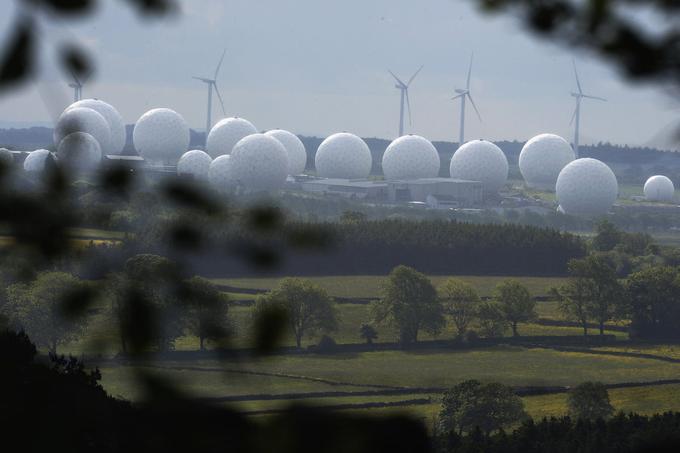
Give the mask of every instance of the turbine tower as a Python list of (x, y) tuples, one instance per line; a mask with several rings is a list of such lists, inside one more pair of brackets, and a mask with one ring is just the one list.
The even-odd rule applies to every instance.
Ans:
[(71, 75), (73, 79), (73, 82), (68, 84), (69, 87), (74, 89), (74, 103), (80, 101), (82, 98), (82, 90), (84, 83), (79, 79), (75, 73), (75, 72), (71, 71)]
[(473, 59), (473, 55), (471, 55), (468, 73), (467, 75), (466, 88), (462, 89), (456, 89), (454, 90), (457, 94), (450, 99), (453, 100), (460, 98), (461, 100), (460, 122), (459, 137), (459, 146), (463, 146), (464, 142), (465, 122), (465, 110), (466, 98), (469, 99), (477, 115), (478, 119), (482, 122), (481, 116), (477, 108), (471, 95), (470, 88), (471, 72)]
[(193, 76), (193, 79), (199, 80), (208, 85), (207, 117), (206, 126), (206, 133), (205, 137), (207, 145), (207, 138), (212, 126), (212, 120), (211, 116), (212, 112), (212, 99), (213, 87), (219, 99), (223, 114), (226, 115), (223, 100), (219, 91), (216, 81), (227, 50), (225, 49), (220, 59), (215, 71), (212, 79)]
[(606, 99), (600, 97), (589, 95), (583, 93), (576, 67), (574, 59), (572, 60), (576, 83), (578, 92), (572, 92), (571, 96), (575, 98), (576, 107), (570, 122), (570, 126), (573, 122), (575, 126), (573, 144), (575, 156), (578, 160), (579, 156), (579, 144), (580, 122), (580, 118), (581, 102), (583, 98), (602, 101), (606, 101)]
[(421, 66), (412, 76), (407, 83), (402, 82), (391, 70), (389, 72), (397, 82), (395, 88), (399, 89), (401, 95), (400, 108), (399, 131), (399, 137), (403, 136), (404, 126), (404, 101), (406, 101), (409, 117), (409, 125), (413, 124), (412, 123), (410, 102), (408, 89), (410, 85), (417, 75), (422, 70), (423, 66)]

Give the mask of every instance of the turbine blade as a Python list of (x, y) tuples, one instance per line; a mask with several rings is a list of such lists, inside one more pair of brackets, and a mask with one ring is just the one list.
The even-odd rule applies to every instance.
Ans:
[(470, 101), (477, 115), (480, 122), (484, 122), (483, 121), (475, 103), (470, 93), (466, 93), (466, 94)]
[(217, 77), (224, 59), (226, 52), (226, 48), (225, 48), (215, 71), (213, 80), (217, 80)]
[(214, 85), (215, 91), (216, 93), (220, 102), (221, 108), (224, 116), (226, 116), (226, 111), (224, 105), (223, 98), (222, 98), (216, 82), (212, 82), (213, 87)]
[(405, 85), (410, 86), (411, 83), (416, 77), (422, 69), (423, 69), (424, 65), (421, 65), (421, 66), (412, 76), (409, 80), (407, 84)]
[(412, 116), (410, 102), (409, 93), (407, 88), (405, 91), (409, 119), (409, 125), (412, 126)]
[(580, 82), (576, 67), (574, 58), (572, 61), (575, 77), (578, 89), (580, 94), (583, 94), (582, 88)]
[(388, 70), (388, 71), (399, 84), (404, 87), (407, 86), (390, 70)]
[(452, 97), (451, 100), (454, 100), (462, 97), (466, 95), (468, 93), (460, 93), (462, 94), (458, 94)]
[(192, 78), (203, 82), (206, 83), (211, 83), (214, 81), (206, 78), (205, 78), (193, 76)]
[(472, 66), (474, 53), (471, 54), (471, 55), (468, 73), (467, 78), (467, 82), (466, 87), (468, 91), (470, 87), (471, 73)]
[(597, 100), (602, 101), (607, 101), (607, 99), (600, 97), (588, 95), (583, 94), (582, 97), (585, 98)]

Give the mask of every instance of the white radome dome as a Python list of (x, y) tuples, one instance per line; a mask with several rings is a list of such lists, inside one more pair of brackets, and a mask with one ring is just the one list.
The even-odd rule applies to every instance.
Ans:
[(562, 168), (575, 159), (575, 154), (570, 144), (563, 138), (557, 135), (551, 134), (540, 134), (530, 139), (522, 148), (519, 158), (519, 167), (522, 175), (528, 187), (544, 189), (554, 190), (557, 178)]
[(190, 133), (189, 128), (183, 117), (173, 110), (165, 108), (156, 108), (145, 113), (136, 122), (133, 133), (133, 142), (136, 150), (143, 158), (154, 161), (176, 162), (183, 153), (187, 151), (190, 140)]
[(73, 108), (67, 108), (61, 115), (57, 121), (53, 134), (54, 144), (58, 146), (65, 137), (75, 132), (82, 132), (91, 135), (99, 144), (102, 149), (107, 149), (110, 145), (110, 137), (111, 135), (109, 125), (105, 117), (93, 109), (84, 107), (75, 107)]
[(213, 159), (205, 152), (201, 150), (190, 150), (182, 155), (177, 164), (177, 175), (189, 175), (198, 180), (206, 180), (208, 177), (208, 172)]
[(212, 186), (217, 190), (221, 192), (229, 191), (235, 187), (235, 182), (231, 179), (231, 175), (230, 171), (231, 167), (231, 155), (227, 154), (216, 157), (210, 164), (208, 172), (208, 180), (211, 186)]
[(451, 178), (464, 180), (479, 181), (483, 184), (485, 192), (492, 193), (497, 192), (506, 184), (507, 180), (509, 167), (506, 156), (498, 146), (486, 140), (473, 140), (466, 143), (459, 147), (452, 157), (450, 164), (450, 172)]
[(581, 158), (573, 161), (563, 168), (558, 177), (556, 184), (556, 194), (558, 202), (565, 213), (580, 215), (598, 215), (605, 214), (613, 204), (618, 196), (618, 185), (616, 177), (611, 169), (601, 161), (590, 158)]
[(13, 153), (9, 150), (5, 148), (0, 148), (0, 161), (1, 165), (5, 167), (9, 167), (13, 164), (14, 160)]
[(39, 149), (29, 153), (26, 157), (23, 163), (23, 167), (26, 172), (32, 173), (36, 173), (41, 172), (45, 170), (46, 162), (51, 155), (50, 151), (43, 149)]
[(234, 147), (231, 156), (230, 179), (245, 189), (253, 191), (270, 190), (281, 188), (285, 183), (288, 173), (288, 159), (285, 147), (275, 138), (261, 134), (252, 134), (239, 141)]
[(370, 173), (372, 165), (372, 158), (370, 150), (367, 144), (360, 138), (353, 134), (343, 132), (334, 134), (325, 139), (320, 145), (316, 153), (315, 160), (315, 166), (318, 175), (325, 178), (360, 179), (364, 179), (368, 177)]
[(210, 131), (207, 138), (206, 149), (209, 155), (214, 158), (224, 154), (230, 154), (235, 146), (241, 139), (258, 132), (254, 125), (247, 120), (242, 118), (235, 118), (226, 118), (219, 121)]
[(656, 175), (649, 178), (644, 185), (644, 194), (646, 199), (650, 201), (664, 201), (668, 202), (673, 200), (675, 191), (673, 182), (668, 177), (661, 175)]
[(390, 180), (409, 180), (413, 179), (438, 177), (441, 163), (437, 150), (430, 141), (420, 136), (414, 135), (407, 135), (398, 138), (391, 142), (383, 155), (382, 162), (382, 167), (385, 179)]
[(288, 155), (289, 164), (288, 175), (298, 175), (303, 173), (305, 169), (307, 161), (307, 155), (305, 147), (301, 140), (297, 136), (286, 130), (277, 129), (266, 132), (266, 135), (274, 138), (281, 142), (286, 150)]
[(65, 137), (59, 144), (57, 152), (58, 164), (68, 172), (74, 174), (81, 174), (91, 172), (97, 169), (101, 163), (102, 151), (98, 142), (92, 135), (82, 132), (75, 132)]
[(103, 116), (109, 126), (110, 132), (110, 139), (108, 147), (104, 148), (102, 144), (102, 154), (121, 154), (125, 146), (127, 137), (124, 121), (117, 109), (111, 105), (99, 99), (85, 99), (71, 104), (67, 109), (82, 107), (94, 110)]

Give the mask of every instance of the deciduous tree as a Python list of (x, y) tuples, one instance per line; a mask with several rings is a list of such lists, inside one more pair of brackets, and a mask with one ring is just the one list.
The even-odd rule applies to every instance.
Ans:
[(382, 296), (380, 300), (373, 304), (372, 309), (373, 318), (375, 322), (393, 325), (399, 329), (401, 343), (413, 343), (417, 341), (419, 331), (423, 329), (433, 334), (439, 333), (444, 324), (441, 304), (435, 288), (426, 276), (412, 268), (405, 266), (398, 266), (392, 270), (383, 287)]
[(512, 328), (513, 336), (518, 336), (518, 323), (531, 321), (537, 317), (535, 309), (535, 303), (527, 287), (518, 281), (514, 280), (506, 280), (497, 286), (494, 293), (494, 297), (503, 313), (506, 320)]
[(443, 305), (444, 314), (449, 316), (456, 327), (459, 339), (464, 336), (469, 325), (476, 318), (478, 314), (480, 299), (475, 289), (467, 283), (459, 279), (451, 278), (446, 281), (444, 285), (440, 288), (440, 294)]
[(609, 417), (613, 414), (614, 410), (613, 406), (611, 405), (607, 389), (602, 383), (596, 382), (584, 382), (570, 390), (568, 394), (568, 402), (569, 412), (572, 417), (579, 419), (590, 420), (605, 419)]

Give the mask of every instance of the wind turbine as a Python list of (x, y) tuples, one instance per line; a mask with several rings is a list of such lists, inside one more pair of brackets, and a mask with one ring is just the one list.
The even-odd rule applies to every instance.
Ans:
[(585, 98), (602, 101), (606, 101), (606, 99), (600, 97), (589, 95), (583, 93), (576, 67), (574, 59), (572, 61), (578, 92), (572, 92), (571, 96), (575, 98), (576, 105), (574, 113), (571, 119), (570, 124), (574, 123), (575, 125), (573, 144), (574, 148), (575, 157), (579, 159), (579, 141), (580, 119), (581, 100)]
[(402, 82), (390, 69), (389, 72), (397, 82), (395, 88), (399, 89), (401, 93), (400, 109), (399, 132), (399, 137), (403, 136), (404, 124), (404, 101), (406, 101), (409, 117), (409, 125), (413, 124), (412, 123), (410, 102), (408, 89), (410, 85), (415, 78), (424, 66), (421, 66), (410, 78), (407, 83)]
[(212, 112), (212, 98), (213, 88), (218, 96), (223, 114), (226, 115), (223, 100), (219, 91), (216, 81), (222, 64), (226, 53), (226, 49), (225, 49), (220, 59), (215, 71), (212, 79), (204, 78), (195, 76), (192, 78), (201, 81), (208, 85), (208, 96), (207, 111), (206, 134), (206, 145), (207, 143), (207, 138), (212, 126), (212, 120), (211, 116)]
[(467, 75), (466, 88), (462, 89), (456, 89), (454, 90), (457, 94), (450, 99), (454, 100), (460, 98), (461, 100), (460, 122), (459, 137), (459, 146), (463, 146), (464, 142), (465, 120), (465, 110), (466, 98), (469, 99), (477, 115), (478, 119), (482, 122), (481, 116), (477, 108), (471, 95), (470, 88), (471, 72), (473, 59), (473, 55), (471, 55), (468, 73)]
[(84, 83), (84, 82), (79, 79), (75, 73), (75, 72), (71, 71), (71, 74), (74, 81), (73, 82), (68, 84), (69, 87), (74, 89), (74, 102), (79, 102), (82, 98), (82, 90)]

